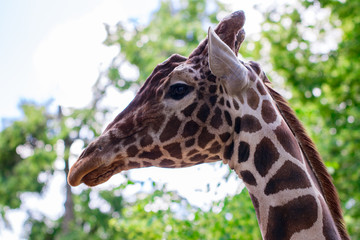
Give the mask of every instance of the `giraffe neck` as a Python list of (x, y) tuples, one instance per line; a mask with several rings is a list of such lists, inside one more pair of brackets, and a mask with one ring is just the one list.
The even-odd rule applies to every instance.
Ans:
[(245, 183), (255, 208), (258, 221), (264, 239), (341, 239), (334, 223), (318, 182), (305, 157), (296, 139), (283, 118), (276, 108), (272, 98), (258, 87), (251, 89), (243, 100), (244, 104), (242, 110), (235, 119), (235, 127), (233, 137), (225, 148), (223, 158)]

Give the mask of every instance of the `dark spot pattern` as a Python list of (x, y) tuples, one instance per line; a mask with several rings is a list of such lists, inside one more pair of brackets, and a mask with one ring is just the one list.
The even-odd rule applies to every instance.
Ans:
[(158, 120), (151, 122), (150, 123), (151, 128), (155, 131), (153, 132), (157, 133), (158, 132), (163, 124), (163, 122), (164, 122), (166, 118), (165, 115), (161, 115), (156, 118)]
[(160, 136), (160, 141), (163, 142), (164, 142), (172, 138), (177, 135), (177, 132), (181, 124), (181, 122), (176, 116), (172, 116), (168, 121), (163, 131)]
[(239, 105), (235, 99), (233, 99), (233, 103), (235, 110), (239, 110), (240, 106), (239, 108)]
[(111, 146), (112, 145), (116, 145), (120, 142), (121, 138), (118, 137), (116, 133), (113, 132), (115, 131), (109, 131), (109, 137)]
[(198, 144), (201, 148), (205, 148), (208, 143), (215, 138), (215, 135), (208, 132), (207, 128), (203, 128), (203, 129), (198, 138)]
[(224, 104), (224, 98), (223, 97), (219, 100), (219, 104), (223, 106)]
[(226, 121), (230, 127), (231, 125), (232, 127), (232, 120), (231, 116), (229, 112), (225, 110), (224, 113)]
[(267, 94), (266, 90), (265, 90), (263, 85), (259, 82), (257, 82), (257, 89), (261, 95), (266, 95)]
[(341, 239), (339, 235), (335, 224), (333, 220), (327, 205), (326, 204), (323, 199), (319, 198), (318, 198), (321, 204), (323, 219), (323, 233), (326, 239), (333, 240)]
[(123, 141), (123, 146), (126, 146), (131, 144), (135, 142), (136, 140), (137, 139), (133, 136), (132, 136), (125, 138)]
[(195, 155), (193, 154), (200, 152), (198, 150), (194, 149), (187, 153), (187, 157), (188, 156)]
[(143, 147), (145, 147), (152, 144), (153, 142), (153, 141), (152, 137), (148, 134), (146, 134), (140, 141), (140, 145)]
[(203, 154), (205, 155), (199, 154), (197, 154), (190, 158), (191, 161), (197, 162), (205, 160), (208, 156), (209, 155)]
[(128, 166), (131, 168), (140, 168), (140, 163), (132, 161), (129, 161)]
[(195, 139), (193, 138), (191, 139), (190, 139), (185, 142), (185, 146), (188, 147), (190, 147), (194, 145), (195, 143)]
[(240, 133), (241, 121), (240, 117), (236, 117), (235, 120), (235, 125), (234, 129), (237, 134), (239, 134)]
[(203, 122), (205, 123), (210, 113), (210, 109), (206, 103), (204, 103), (200, 108), (198, 112), (197, 117), (199, 119)]
[(285, 163), (268, 182), (266, 186), (264, 191), (266, 195), (274, 194), (286, 189), (299, 189), (311, 187), (311, 184), (306, 174), (300, 167), (293, 163), (289, 161), (286, 161)]
[(211, 85), (209, 88), (209, 92), (213, 94), (216, 93), (217, 89), (217, 86), (215, 85)]
[(305, 195), (290, 201), (284, 205), (280, 206), (270, 207), (269, 212), (269, 219), (271, 219), (268, 223), (265, 239), (290, 239), (293, 234), (302, 230), (310, 228), (316, 221), (318, 217), (317, 210), (317, 205), (316, 200), (313, 196), (309, 195)]
[(253, 194), (249, 193), (251, 200), (255, 209), (256, 214), (259, 224), (260, 222), (260, 215), (259, 206), (259, 202), (258, 200)]
[(208, 81), (213, 82), (215, 83), (216, 81), (216, 76), (215, 76), (212, 74), (211, 74), (207, 77)]
[(257, 184), (256, 180), (252, 173), (250, 171), (244, 170), (246, 171), (241, 171), (240, 174), (243, 181), (247, 184), (251, 185), (256, 186)]
[(213, 128), (218, 129), (222, 124), (223, 123), (222, 118), (222, 113), (221, 111), (217, 106), (214, 112), (214, 114), (210, 122), (210, 124)]
[(261, 115), (262, 113), (262, 118), (263, 118), (265, 122), (269, 124), (274, 122), (277, 118), (277, 114), (273, 106), (270, 101), (266, 100), (264, 100), (262, 104)]
[(274, 131), (278, 140), (286, 152), (287, 152), (295, 158), (299, 160), (300, 161), (302, 161), (302, 159), (299, 145), (298, 144), (296, 139), (284, 121), (282, 121), (281, 125), (277, 127), (275, 131)]
[(260, 75), (261, 71), (262, 71), (260, 66), (259, 63), (252, 61), (249, 62), (249, 63), (251, 67), (256, 73), (258, 75)]
[(252, 133), (259, 131), (261, 129), (261, 125), (258, 119), (251, 115), (245, 114), (241, 119), (241, 131)]
[(159, 163), (160, 167), (162, 167), (167, 168), (172, 167), (176, 164), (175, 163), (173, 160), (165, 159), (164, 159)]
[(140, 158), (145, 158), (153, 160), (157, 159), (163, 155), (159, 147), (160, 146), (155, 146), (152, 150), (148, 151), (144, 151), (140, 154), (139, 155)]
[(226, 132), (220, 135), (221, 140), (225, 143), (226, 142), (228, 142), (226, 141), (230, 138), (231, 134), (227, 132)]
[(187, 122), (184, 127), (182, 135), (185, 138), (190, 136), (194, 136), (198, 131), (200, 127), (197, 123), (191, 120), (192, 121)]
[(209, 152), (213, 154), (220, 152), (222, 146), (216, 141), (211, 145), (210, 149), (208, 149)]
[(234, 150), (234, 142), (232, 141), (229, 145), (225, 146), (224, 157), (226, 159), (230, 160), (233, 154)]
[(197, 106), (197, 102), (195, 102), (193, 103), (187, 107), (183, 110), (182, 109), (182, 113), (184, 114), (184, 116), (188, 117), (192, 115), (193, 111), (195, 110)]
[(129, 133), (130, 133), (134, 130), (135, 124), (134, 126), (133, 119), (131, 118), (127, 118), (129, 119), (125, 119), (127, 120), (119, 126), (120, 131), (125, 135), (129, 135)]
[(244, 162), (246, 162), (249, 158), (250, 150), (250, 146), (247, 142), (241, 141), (238, 147), (238, 161), (239, 163)]
[(129, 147), (126, 152), (129, 158), (130, 157), (134, 157), (138, 154), (139, 150), (136, 146), (133, 145)]
[(256, 147), (255, 153), (254, 156), (254, 163), (257, 170), (262, 177), (264, 177), (268, 172), (271, 167), (279, 157), (279, 153), (273, 143), (269, 138), (265, 137), (264, 137)]
[(211, 106), (215, 106), (215, 105), (217, 101), (218, 96), (216, 95), (211, 96), (209, 97), (209, 101), (211, 105)]
[(180, 143), (176, 142), (174, 143), (169, 144), (165, 146), (164, 145), (164, 149), (169, 152), (170, 156), (175, 157), (173, 158), (181, 159), (182, 157), (182, 152)]
[(229, 101), (227, 99), (226, 104), (228, 108), (231, 108), (231, 105)]
[(259, 104), (259, 100), (260, 100), (258, 95), (252, 88), (248, 90), (247, 96), (247, 100), (248, 104), (251, 108), (255, 110), (257, 109)]
[(143, 163), (144, 167), (148, 167), (153, 166), (150, 162), (145, 161), (141, 162)]

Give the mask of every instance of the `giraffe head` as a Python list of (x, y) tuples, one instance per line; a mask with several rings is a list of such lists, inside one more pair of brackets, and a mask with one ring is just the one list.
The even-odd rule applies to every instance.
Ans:
[(164, 62), (157, 66), (127, 108), (116, 117), (99, 137), (90, 143), (70, 170), (67, 181), (74, 186), (84, 183), (90, 186), (94, 186), (106, 181), (113, 175), (124, 170), (135, 168), (154, 166), (163, 167), (184, 167), (202, 163), (228, 159), (229, 151), (232, 151), (231, 140), (234, 132), (240, 131), (240, 119), (232, 117), (231, 111), (240, 111), (243, 100), (242, 95), (254, 81), (257, 76), (250, 65), (246, 66), (237, 59), (236, 55), (245, 36), (243, 28), (245, 19), (243, 11), (238, 11), (223, 19), (214, 30), (209, 28), (208, 36), (192, 53), (188, 58), (177, 55), (172, 56)]

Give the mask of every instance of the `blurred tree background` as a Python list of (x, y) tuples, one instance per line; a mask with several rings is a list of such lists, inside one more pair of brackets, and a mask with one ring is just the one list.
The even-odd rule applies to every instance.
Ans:
[[(261, 33), (247, 36), (239, 53), (247, 60), (258, 60), (265, 69), (274, 86), (286, 96), (316, 143), (339, 192), (348, 230), (353, 239), (360, 239), (360, 164), (357, 160), (360, 143), (360, 107), (360, 44), (360, 17), (357, 12), (360, 8), (360, 2), (356, 0), (339, 1), (311, 0), (266, 7), (256, 6), (264, 17)], [(135, 22), (119, 23), (115, 26), (106, 26), (108, 34), (105, 45), (120, 45), (120, 51), (106, 71), (100, 73), (93, 89), (93, 99), (88, 108), (80, 109), (64, 109), (60, 107), (56, 113), (49, 111), (49, 104), (43, 106), (29, 102), (23, 102), (21, 106), (24, 118), (13, 122), (0, 132), (0, 222), (2, 226), (11, 227), (7, 219), (7, 211), (21, 207), (24, 194), (42, 195), (55, 171), (68, 172), (72, 146), (80, 141), (86, 145), (99, 134), (106, 118), (111, 110), (100, 105), (110, 86), (122, 91), (129, 89), (136, 90), (157, 65), (174, 53), (187, 56), (206, 35), (207, 26), (218, 23), (218, 13), (232, 12), (225, 5), (216, 1), (177, 1), (163, 0), (159, 9), (154, 13), (146, 27)], [(24, 227), (24, 238), (33, 239), (261, 239), (253, 207), (246, 190), (235, 196), (229, 196), (213, 203), (209, 211), (192, 206), (185, 198), (155, 183), (150, 193), (138, 192), (134, 201), (124, 195), (126, 188), (143, 183), (135, 181), (126, 176), (128, 182), (111, 190), (96, 191), (89, 189), (74, 193), (67, 184), (64, 215), (55, 221), (34, 211), (27, 210), (28, 218)], [(139, 78), (128, 77), (121, 69), (126, 64), (139, 71)], [(102, 207), (88, 207), (93, 198), (100, 199)], [(55, 161), (62, 161), (64, 166), (59, 170), (54, 167)]]

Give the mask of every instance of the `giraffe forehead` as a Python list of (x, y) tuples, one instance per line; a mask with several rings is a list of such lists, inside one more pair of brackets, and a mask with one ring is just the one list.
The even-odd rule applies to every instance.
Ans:
[(172, 72), (169, 77), (170, 79), (170, 83), (174, 83), (177, 81), (183, 81), (189, 84), (193, 83), (197, 80), (198, 76), (198, 72), (193, 69), (191, 65), (185, 63), (176, 67)]

